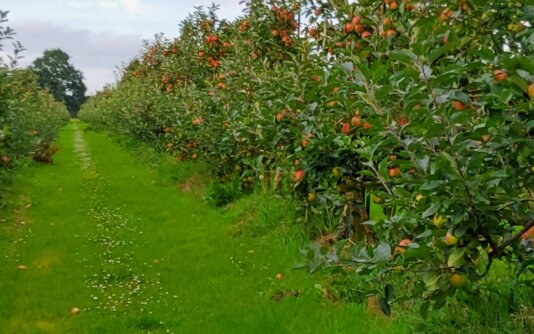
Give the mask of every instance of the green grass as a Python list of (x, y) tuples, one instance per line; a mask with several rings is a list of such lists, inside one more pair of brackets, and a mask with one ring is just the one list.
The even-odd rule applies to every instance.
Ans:
[[(352, 292), (365, 289), (364, 280), (355, 275), (339, 276), (307, 275), (305, 271), (291, 271), (292, 266), (302, 260), (297, 250), (308, 242), (309, 229), (297, 223), (296, 204), (285, 198), (259, 192), (243, 197), (221, 209), (202, 199), (211, 184), (201, 162), (179, 163), (136, 142), (90, 131), (84, 123), (73, 122), (63, 130), (59, 143), (61, 150), (55, 157), (55, 165), (31, 165), (14, 175), (6, 194), (7, 204), (0, 213), (0, 333), (333, 333), (527, 333), (533, 330), (532, 306), (518, 309), (517, 305), (531, 305), (533, 295), (522, 287), (515, 292), (513, 302), (509, 268), (500, 262), (482, 284), (494, 291), (481, 290), (474, 294), (458, 291), (458, 301), (451, 300), (443, 309), (430, 312), (427, 321), (417, 315), (417, 303), (407, 302), (394, 304), (392, 318), (367, 311), (367, 295)], [(330, 302), (318, 287), (328, 287), (345, 301)], [(271, 297), (297, 291), (299, 297), (289, 296), (277, 301)], [(69, 314), (73, 306), (82, 309), (77, 317)], [(279, 272), (285, 277), (281, 280), (274, 278)], [(374, 214), (379, 214), (379, 206), (373, 206)], [(23, 263), (27, 270), (17, 269)]]
[[(300, 258), (297, 250), (306, 242), (300, 227), (292, 223), (295, 214), (293, 205), (284, 200), (258, 194), (243, 198), (223, 210), (207, 205), (200, 194), (206, 181), (190, 178), (200, 165), (179, 165), (142, 147), (133, 150), (133, 155), (103, 134), (83, 130), (86, 125), (72, 122), (63, 130), (59, 143), (61, 150), (55, 157), (55, 165), (32, 165), (19, 173), (9, 196), (10, 202), (2, 214), (5, 218), (0, 224), (0, 333), (344, 333), (410, 333), (409, 325), (400, 318), (387, 319), (367, 312), (364, 304), (333, 303), (323, 298), (321, 291), (314, 287), (321, 277), (308, 275), (303, 271), (289, 271)], [(275, 293), (298, 289), (299, 295), (277, 301), (270, 299)], [(182, 192), (178, 184), (191, 181), (193, 191)], [(78, 317), (69, 314), (73, 306), (82, 309)], [(84, 169), (75, 145), (86, 156)], [(286, 276), (281, 281), (275, 278), (278, 272)], [(83, 140), (74, 141), (77, 130)], [(27, 270), (17, 270), (19, 264), (25, 265)]]

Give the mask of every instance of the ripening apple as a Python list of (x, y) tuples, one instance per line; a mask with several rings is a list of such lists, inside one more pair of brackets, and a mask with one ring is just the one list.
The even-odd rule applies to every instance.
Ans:
[(444, 239), (445, 244), (449, 245), (450, 246), (456, 245), (458, 242), (458, 238), (451, 233), (449, 232), (448, 231)]
[(401, 172), (399, 167), (394, 167), (390, 169), (389, 168), (388, 175), (391, 177), (399, 177), (401, 176)]
[(413, 242), (409, 239), (404, 239), (399, 242), (399, 246), (396, 246), (394, 250), (394, 253), (397, 254), (401, 254), (407, 251), (406, 250), (406, 249), (402, 247), (406, 247), (408, 246)]
[(349, 134), (350, 132), (350, 124), (348, 122), (344, 122), (346, 123), (343, 123), (342, 128), (342, 133), (345, 134)]
[(279, 280), (282, 280), (284, 277), (285, 276), (281, 273), (279, 273), (275, 275), (275, 278)]
[(362, 33), (364, 30), (364, 26), (362, 24), (358, 24), (354, 26), (354, 32), (358, 33)]
[(79, 314), (80, 313), (80, 309), (76, 307), (72, 308), (70, 312), (71, 312), (71, 314), (75, 316)]
[(432, 221), (435, 226), (439, 227), (443, 225), (447, 220), (447, 218), (439, 214), (435, 214)]
[(383, 200), (380, 196), (378, 196), (371, 194), (371, 200), (376, 204), (381, 204)]
[(534, 83), (531, 83), (528, 87), (528, 94), (532, 100), (533, 97), (534, 99)]
[(534, 226), (532, 227), (521, 235), (521, 238), (526, 240), (527, 239), (534, 237)]
[(333, 101), (330, 101), (326, 104), (330, 107), (332, 107), (336, 106), (337, 102), (336, 100), (331, 100)]
[(449, 279), (450, 282), (453, 287), (457, 288), (461, 288), (467, 284), (469, 280), (467, 276), (468, 275), (456, 273), (452, 275), (451, 275)]
[(340, 167), (334, 167), (332, 170), (332, 174), (337, 178), (338, 176), (339, 178), (341, 174), (341, 170)]
[(218, 36), (214, 35), (211, 35), (207, 37), (208, 44), (209, 43), (214, 43), (218, 40)]
[(362, 127), (365, 129), (370, 129), (374, 126), (373, 125), (367, 122), (363, 123)]
[(409, 239), (404, 239), (399, 242), (399, 246), (404, 246), (402, 247), (408, 246), (413, 242)]
[(300, 182), (304, 179), (305, 175), (305, 171), (301, 169), (299, 170), (297, 170), (294, 175), (294, 178), (296, 182)]
[(508, 75), (509, 74), (505, 72), (497, 69), (497, 70), (494, 71), (493, 76), (495, 81), (500, 82), (506, 79)]
[(453, 107), (458, 110), (466, 110), (467, 108), (467, 106), (461, 102), (459, 101), (454, 101), (453, 103)]
[(361, 35), (362, 39), (366, 39), (371, 37), (372, 35), (372, 33), (368, 31), (364, 31)]
[(447, 20), (452, 17), (453, 13), (453, 11), (449, 9), (446, 9), (441, 12), (440, 17), (441, 20)]
[(353, 116), (351, 119), (351, 125), (354, 127), (358, 127), (362, 126), (362, 121), (360, 117), (358, 116)]

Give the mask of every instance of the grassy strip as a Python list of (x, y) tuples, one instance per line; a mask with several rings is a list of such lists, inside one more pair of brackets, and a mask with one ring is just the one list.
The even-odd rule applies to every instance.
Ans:
[[(60, 142), (61, 149), (53, 166), (33, 165), (18, 174), (0, 223), (0, 292), (0, 328), (7, 333), (231, 333), (355, 333), (455, 333), (459, 330), (468, 333), (525, 333), (532, 324), (531, 309), (526, 308), (518, 314), (508, 315), (509, 291), (515, 288), (509, 280), (503, 280), (508, 269), (503, 265), (483, 283), (495, 291), (481, 290), (478, 295), (459, 294), (468, 306), (454, 303), (437, 312), (430, 312), (428, 321), (419, 318), (410, 302), (395, 304), (393, 318), (384, 318), (376, 308), (366, 306), (367, 297), (356, 292), (362, 281), (358, 276), (308, 276), (305, 272), (288, 270), (300, 259), (298, 249), (308, 241), (301, 225), (295, 224), (295, 204), (281, 198), (255, 193), (236, 201), (223, 210), (210, 207), (200, 198), (208, 184), (200, 162), (178, 163), (137, 143), (128, 142), (128, 151), (102, 134), (87, 131), (84, 124), (71, 124), (63, 130)], [(515, 293), (526, 305), (530, 296)], [(74, 306), (81, 310), (77, 317), (69, 313)], [(347, 302), (330, 300), (340, 296)], [(18, 270), (19, 265), (27, 266), (25, 270)]]
[[(176, 167), (149, 152), (133, 156), (102, 134), (83, 131), (85, 125), (71, 124), (63, 130), (60, 142), (61, 149), (53, 166), (32, 166), (19, 175), (12, 199), (10, 217), (0, 226), (0, 247), (2, 251), (0, 292), (0, 327), (7, 332), (28, 333), (147, 333), (200, 333), (204, 332), (227, 333), (303, 333), (326, 332), (349, 333), (356, 329), (371, 333), (408, 332), (407, 324), (398, 318), (387, 320), (381, 316), (367, 313), (363, 304), (342, 305), (325, 299), (321, 290), (316, 287), (318, 277), (308, 277), (305, 272), (288, 270), (299, 260), (298, 249), (305, 241), (298, 227), (291, 224), (293, 205), (283, 200), (256, 195), (240, 200), (224, 212), (207, 206), (194, 191), (184, 192), (178, 188), (189, 180), (193, 189), (202, 185), (190, 177), (196, 166)], [(82, 310), (77, 317), (69, 313), (74, 306)], [(21, 264), (26, 266), (25, 270), (16, 269)], [(283, 274), (283, 279), (277, 279), (276, 274)], [(152, 166), (146, 166), (152, 157)]]

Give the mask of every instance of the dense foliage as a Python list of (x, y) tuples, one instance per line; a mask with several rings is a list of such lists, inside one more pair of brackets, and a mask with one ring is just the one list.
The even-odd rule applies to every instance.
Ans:
[[(181, 24), (181, 36), (170, 41), (160, 37), (146, 47), (141, 56), (125, 67), (119, 82), (88, 100), (79, 117), (150, 143), (180, 160), (204, 158), (222, 183), (237, 179), (244, 190), (258, 183), (264, 189), (290, 185), (301, 201), (305, 216), (327, 212), (325, 216), (340, 219), (335, 248), (314, 246), (307, 253), (312, 271), (323, 266), (344, 266), (351, 271), (371, 274), (372, 281), (386, 287), (381, 305), (386, 314), (394, 294), (388, 282), (392, 274), (407, 277), (403, 289), (423, 299), (423, 312), (432, 304), (437, 308), (458, 289), (485, 276), (495, 259), (504, 259), (515, 265), (513, 275), (525, 274), (532, 280), (533, 262), (534, 141), (532, 137), (534, 125), (534, 31), (532, 27), (534, 8), (520, 1), (496, 0), (383, 1), (363, 0), (350, 4), (343, 1), (247, 1), (244, 16), (231, 22), (217, 19), (214, 8), (197, 11)], [(385, 214), (369, 218), (370, 200), (381, 205)]]
[[(6, 63), (0, 62), (0, 184), (4, 184), (10, 170), (23, 162), (25, 157), (31, 157), (41, 161), (49, 161), (55, 149), (51, 144), (61, 127), (69, 118), (69, 114), (61, 103), (55, 102), (52, 96), (39, 88), (35, 75), (29, 70), (9, 68)], [(12, 30), (2, 25), (6, 22), (6, 12), (0, 11), (0, 47), (8, 39), (12, 39), (14, 34)], [(16, 55), (10, 58), (16, 60)]]
[(69, 61), (70, 57), (63, 51), (59, 49), (45, 50), (43, 56), (35, 59), (32, 65), (32, 70), (37, 76), (40, 87), (44, 89), (48, 89), (55, 99), (57, 101), (64, 103), (72, 116), (75, 117), (85, 100), (86, 87), (83, 81), (83, 76), (82, 72), (76, 69)]

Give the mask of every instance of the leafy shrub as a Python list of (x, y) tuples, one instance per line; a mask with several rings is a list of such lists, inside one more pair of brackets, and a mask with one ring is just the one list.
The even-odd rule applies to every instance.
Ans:
[[(285, 189), (302, 203), (305, 220), (310, 225), (309, 215), (325, 214), (340, 220), (341, 237), (352, 237), (352, 248), (343, 239), (337, 246), (338, 255), (316, 246), (307, 252), (313, 270), (326, 266), (351, 266), (355, 272), (366, 274), (380, 286), (382, 308), (387, 311), (394, 295), (388, 282), (396, 275), (410, 278), (409, 293), (422, 299), (424, 315), (430, 306), (439, 308), (460, 289), (472, 287), (487, 274), (496, 258), (518, 265), (516, 274), (531, 277), (533, 268), (533, 201), (534, 161), (533, 120), (534, 72), (532, 50), (534, 7), (521, 2), (472, 0), (408, 1), (360, 1), (356, 3), (304, 1), (254, 1), (247, 2), (245, 15), (231, 22), (217, 19), (216, 8), (199, 9), (181, 24), (181, 36), (170, 41), (160, 37), (145, 47), (141, 56), (124, 68), (120, 82), (89, 100), (80, 113), (80, 117), (145, 141), (180, 160), (203, 158), (211, 167), (214, 175), (222, 182), (233, 180), (235, 176), (261, 184), (263, 189)], [(214, 187), (214, 198), (227, 202), (236, 190), (230, 186)], [(371, 200), (382, 206), (384, 213), (369, 217)]]
[[(0, 183), (4, 183), (7, 179), (10, 170), (22, 164), (25, 157), (34, 157), (38, 160), (50, 162), (51, 156), (57, 149), (51, 144), (61, 128), (70, 117), (64, 106), (56, 102), (49, 93), (39, 89), (36, 78), (30, 70), (25, 70), (10, 68), (0, 60)], [(6, 22), (7, 13), (0, 10), (0, 51), (4, 40), (12, 38), (12, 30), (2, 25)], [(19, 48), (16, 54), (12, 59), (16, 60), (21, 47), (19, 43)]]

